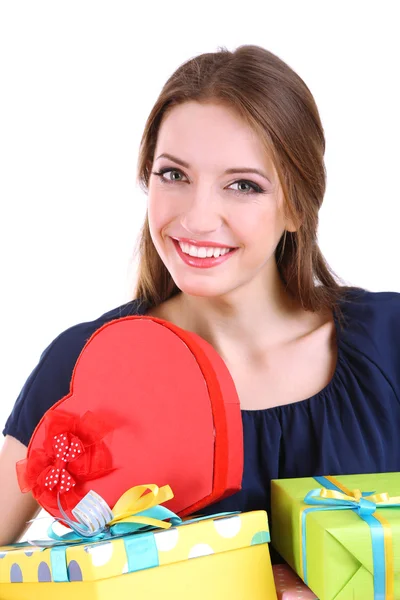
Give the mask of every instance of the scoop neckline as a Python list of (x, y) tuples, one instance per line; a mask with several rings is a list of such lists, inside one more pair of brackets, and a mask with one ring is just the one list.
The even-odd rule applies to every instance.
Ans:
[(277, 405), (259, 409), (240, 409), (243, 414), (262, 414), (269, 413), (273, 411), (278, 411), (282, 412), (291, 410), (298, 405), (302, 405), (310, 403), (320, 397), (327, 394), (335, 385), (338, 378), (342, 360), (342, 352), (340, 330), (335, 306), (332, 310), (335, 329), (335, 334), (337, 350), (337, 356), (335, 368), (330, 381), (318, 392), (307, 398), (286, 404)]
[[(332, 307), (332, 314), (334, 322), (337, 351), (337, 356), (335, 368), (330, 381), (319, 391), (315, 394), (307, 398), (286, 404), (276, 405), (271, 407), (267, 407), (259, 409), (240, 409), (242, 414), (263, 414), (270, 413), (273, 411), (278, 411), (282, 412), (286, 410), (288, 411), (299, 405), (302, 405), (310, 403), (319, 397), (327, 394), (335, 386), (337, 378), (339, 378), (342, 359), (342, 353), (340, 328), (336, 311), (336, 307)], [(142, 315), (146, 315), (148, 307), (147, 303), (144, 301), (140, 303), (139, 310)]]

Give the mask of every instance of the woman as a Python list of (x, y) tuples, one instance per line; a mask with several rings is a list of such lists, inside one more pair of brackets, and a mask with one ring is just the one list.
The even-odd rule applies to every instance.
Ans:
[(91, 322), (80, 324), (64, 332), (49, 346), (23, 388), (3, 431), (6, 436), (0, 460), (0, 545), (16, 540), (38, 507), (30, 495), (20, 494), (15, 475), (15, 462), (25, 457), (29, 436), (45, 411), (68, 392), (74, 363), (89, 336), (106, 322), (126, 315), (146, 314), (164, 318), (203, 337), (220, 353), (231, 373), (241, 401), (245, 451), (243, 490), (206, 510), (255, 510), (269, 507), (269, 485), (272, 478), (400, 470), (400, 354), (397, 342), (399, 332), (400, 294), (377, 293), (341, 286), (328, 267), (317, 245), (318, 212), (325, 193), (324, 136), (317, 108), (307, 85), (283, 62), (269, 51), (253, 46), (242, 46), (232, 53), (225, 50), (196, 57), (180, 67), (166, 83), (148, 119), (142, 139), (139, 161), (139, 179), (148, 194), (148, 211), (141, 235), (139, 273), (135, 299)]

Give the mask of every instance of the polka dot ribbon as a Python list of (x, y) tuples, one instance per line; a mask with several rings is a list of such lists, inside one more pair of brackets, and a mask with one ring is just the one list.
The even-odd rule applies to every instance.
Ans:
[(56, 489), (61, 494), (68, 492), (76, 483), (74, 479), (68, 471), (68, 464), (77, 459), (84, 451), (84, 446), (78, 437), (68, 433), (63, 433), (54, 436), (53, 441), (53, 449), (55, 460), (54, 464), (49, 466), (44, 473), (44, 485), (50, 491)]
[(105, 476), (113, 470), (113, 455), (104, 438), (116, 428), (112, 418), (107, 418), (99, 411), (95, 414), (90, 411), (80, 414), (74, 414), (61, 410), (48, 410), (41, 423), (42, 436), (33, 436), (29, 445), (26, 458), (17, 462), (16, 468), (19, 487), (23, 493), (30, 491), (41, 507), (51, 514), (59, 513), (57, 498), (61, 497), (64, 510), (71, 511), (87, 492), (86, 482)]

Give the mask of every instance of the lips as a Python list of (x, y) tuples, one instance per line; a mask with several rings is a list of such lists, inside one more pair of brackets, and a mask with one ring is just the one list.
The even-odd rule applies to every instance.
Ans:
[(198, 241), (187, 238), (178, 238), (172, 237), (173, 240), (179, 242), (191, 245), (198, 247), (203, 247), (224, 248), (235, 249), (236, 247), (216, 242), (208, 241)]
[(230, 259), (236, 252), (237, 248), (232, 249), (225, 254), (218, 257), (209, 257), (203, 258), (192, 256), (183, 252), (177, 240), (171, 238), (174, 245), (179, 256), (186, 265), (197, 268), (210, 268), (215, 267)]

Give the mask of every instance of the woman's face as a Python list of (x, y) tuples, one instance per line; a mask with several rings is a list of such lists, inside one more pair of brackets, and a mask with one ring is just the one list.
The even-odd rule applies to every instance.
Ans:
[(201, 103), (191, 101), (173, 108), (164, 118), (159, 132), (149, 184), (148, 203), (149, 226), (153, 242), (162, 260), (178, 287), (187, 294), (201, 296), (221, 296), (243, 286), (250, 286), (276, 272), (274, 252), (285, 229), (294, 230), (284, 219), (282, 193), (275, 170), (260, 140), (250, 127), (231, 109), (219, 104)]

